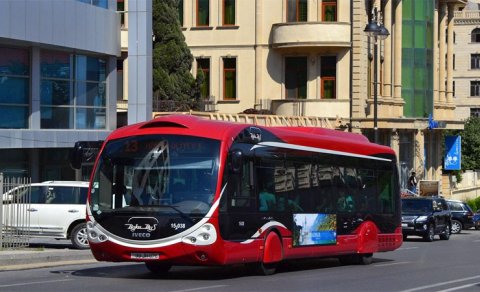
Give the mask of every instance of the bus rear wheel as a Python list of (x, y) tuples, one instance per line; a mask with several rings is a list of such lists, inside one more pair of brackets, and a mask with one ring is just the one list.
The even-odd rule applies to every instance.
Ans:
[(172, 266), (171, 263), (148, 261), (150, 262), (145, 262), (147, 269), (153, 273), (160, 274), (166, 273), (170, 270)]

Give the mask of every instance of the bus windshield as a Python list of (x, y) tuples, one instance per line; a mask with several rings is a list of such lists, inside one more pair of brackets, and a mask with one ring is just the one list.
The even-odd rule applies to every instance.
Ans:
[(174, 135), (145, 135), (109, 141), (101, 154), (93, 177), (90, 201), (90, 206), (93, 216), (111, 214), (116, 212), (135, 211), (142, 212), (147, 211), (176, 213), (201, 216), (206, 214), (211, 207), (215, 192), (217, 182), (220, 141), (197, 137)]

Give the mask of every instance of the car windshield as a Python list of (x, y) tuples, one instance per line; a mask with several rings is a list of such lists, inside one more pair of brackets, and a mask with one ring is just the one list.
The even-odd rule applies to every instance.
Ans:
[(90, 201), (90, 207), (93, 215), (97, 214), (128, 211), (143, 211), (172, 212), (205, 215), (211, 207), (217, 183), (219, 150), (220, 142), (216, 140), (189, 136), (169, 135), (146, 135), (114, 140), (108, 143), (100, 155), (93, 179)]
[(403, 199), (405, 200), (402, 200), (402, 212), (405, 213), (424, 213), (428, 212), (432, 210), (432, 201), (428, 200)]

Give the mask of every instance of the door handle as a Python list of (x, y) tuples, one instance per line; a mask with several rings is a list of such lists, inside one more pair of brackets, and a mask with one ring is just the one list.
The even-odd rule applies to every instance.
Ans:
[(30, 212), (35, 212), (39, 210), (34, 208), (30, 208), (26, 210)]
[(75, 209), (72, 209), (67, 211), (70, 213), (78, 213), (79, 211)]

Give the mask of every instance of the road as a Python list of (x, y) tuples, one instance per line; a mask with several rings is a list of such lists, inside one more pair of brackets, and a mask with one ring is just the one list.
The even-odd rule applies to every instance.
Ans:
[(15, 271), (0, 272), (0, 291), (176, 291), (312, 291), (402, 291), (406, 292), (423, 291), (480, 291), (480, 231), (468, 230), (456, 235), (452, 235), (449, 242), (437, 239), (431, 243), (424, 242), (419, 238), (411, 237), (397, 251), (375, 254), (373, 264), (366, 266), (341, 266), (336, 259), (321, 259), (289, 263), (280, 268), (276, 274), (271, 276), (260, 276), (252, 274), (243, 266), (225, 268), (211, 267), (174, 267), (167, 275), (161, 276), (150, 274), (143, 264), (129, 263), (100, 263)]

